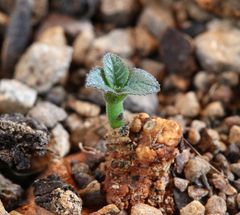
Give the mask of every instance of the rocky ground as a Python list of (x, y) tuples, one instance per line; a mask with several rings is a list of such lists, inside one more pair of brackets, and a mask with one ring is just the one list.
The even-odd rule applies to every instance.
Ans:
[[(172, 210), (175, 214), (188, 215), (240, 215), (240, 205), (240, 80), (240, 2), (236, 0), (155, 0), (34, 0), (0, 0), (0, 39), (1, 43), (0, 118), (0, 214), (7, 215), (89, 214), (94, 215), (120, 214), (143, 215), (162, 215), (161, 205), (150, 204), (146, 201), (125, 209), (105, 198), (106, 180), (110, 177), (105, 170), (104, 161), (106, 157), (106, 135), (109, 130), (104, 110), (104, 100), (99, 92), (84, 87), (86, 75), (91, 68), (100, 64), (104, 53), (113, 52), (126, 59), (130, 66), (142, 68), (154, 75), (161, 85), (161, 93), (142, 97), (134, 96), (128, 97), (125, 103), (127, 121), (131, 121), (137, 112), (144, 112), (150, 115), (174, 120), (182, 126), (183, 136), (178, 146), (178, 152), (169, 172), (171, 182), (170, 191), (173, 199)], [(145, 159), (145, 153), (137, 151)], [(121, 197), (121, 203), (126, 204), (125, 199)], [(111, 188), (116, 189), (114, 183)]]

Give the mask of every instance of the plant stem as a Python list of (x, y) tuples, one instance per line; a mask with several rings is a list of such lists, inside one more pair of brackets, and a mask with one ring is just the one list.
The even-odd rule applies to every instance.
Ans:
[(108, 118), (110, 124), (112, 128), (118, 128), (124, 125), (123, 114), (124, 111), (123, 106), (123, 100), (121, 100), (117, 102), (106, 102), (106, 111)]

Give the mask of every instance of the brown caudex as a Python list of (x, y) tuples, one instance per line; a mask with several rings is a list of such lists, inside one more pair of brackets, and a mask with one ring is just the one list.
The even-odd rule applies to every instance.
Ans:
[(163, 119), (158, 117), (152, 117), (142, 112), (135, 117), (129, 127), (115, 129), (109, 132), (106, 138), (107, 145), (109, 149), (109, 154), (106, 163), (106, 176), (103, 184), (106, 192), (106, 196), (108, 203), (116, 204), (121, 209), (127, 209), (138, 203), (145, 203), (161, 209), (164, 214), (172, 214), (174, 211), (173, 207), (174, 201), (170, 189), (166, 189), (171, 179), (170, 174), (170, 168), (178, 152), (178, 148), (177, 147), (182, 137), (182, 127), (177, 123), (175, 121)]

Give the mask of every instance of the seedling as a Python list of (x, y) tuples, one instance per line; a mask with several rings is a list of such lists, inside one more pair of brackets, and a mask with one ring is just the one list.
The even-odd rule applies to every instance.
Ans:
[(145, 95), (155, 93), (160, 91), (160, 86), (156, 79), (152, 75), (145, 71), (141, 69), (135, 68), (129, 69), (128, 67), (120, 57), (116, 55), (111, 53), (106, 53), (103, 58), (103, 67), (97, 67), (92, 69), (89, 73), (86, 80), (86, 86), (94, 88), (101, 90), (104, 94), (104, 98), (106, 102), (106, 111), (108, 118), (110, 124), (112, 128), (118, 128), (124, 125), (124, 121), (123, 114), (124, 110), (123, 107), (123, 103), (125, 99), (128, 95)]

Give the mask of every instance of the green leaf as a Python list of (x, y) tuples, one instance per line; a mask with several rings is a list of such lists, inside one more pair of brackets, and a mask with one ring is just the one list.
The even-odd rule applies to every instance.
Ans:
[(124, 87), (128, 80), (129, 75), (129, 71), (127, 66), (123, 61), (121, 58), (114, 54), (108, 53), (104, 55), (103, 60), (103, 65), (104, 73), (107, 83), (109, 86), (117, 91), (120, 91), (122, 87)]
[(140, 69), (135, 68), (130, 72), (129, 79), (127, 85), (123, 88), (122, 88), (121, 92), (122, 94), (137, 95), (145, 95), (155, 93), (160, 91), (160, 85), (156, 79), (149, 73), (145, 71)]
[(104, 79), (105, 79), (104, 74), (101, 73), (103, 73), (103, 69), (99, 67), (98, 67), (91, 69), (87, 76), (86, 81), (86, 87), (90, 87), (98, 89), (103, 91), (107, 93), (108, 92), (116, 93), (115, 92), (111, 87), (109, 87)]

